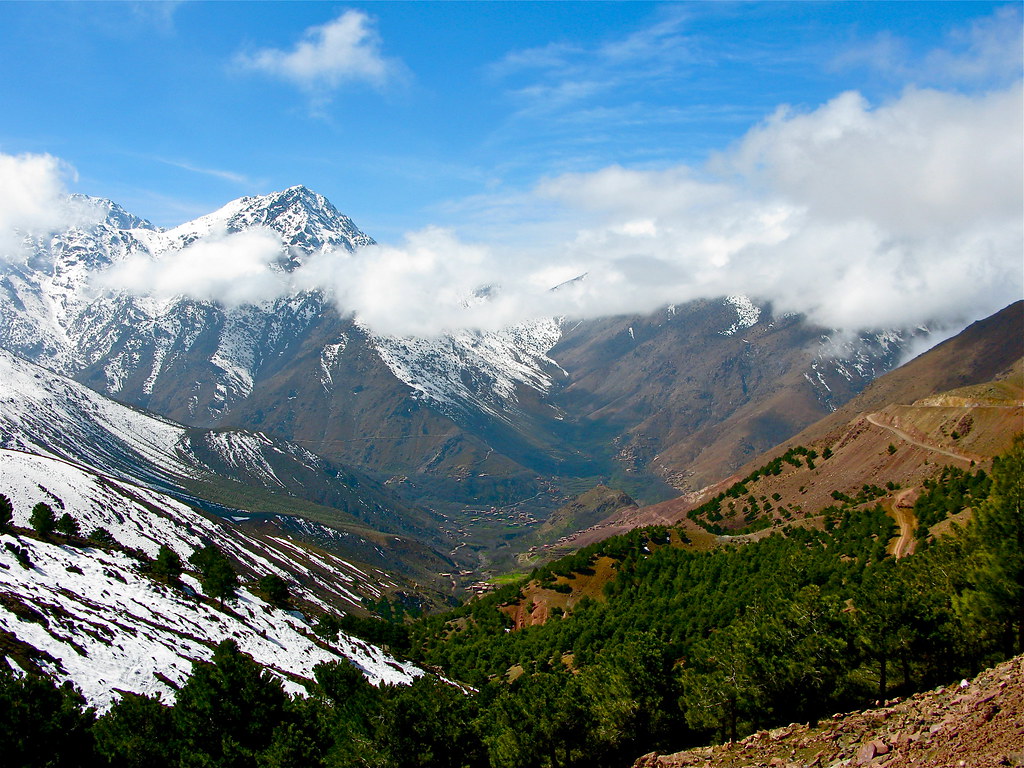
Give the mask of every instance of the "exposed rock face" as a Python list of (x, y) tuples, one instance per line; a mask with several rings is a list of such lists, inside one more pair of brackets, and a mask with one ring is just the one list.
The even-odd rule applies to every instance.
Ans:
[(987, 768), (1024, 765), (1024, 656), (1019, 656), (983, 673), (974, 679), (917, 694), (904, 700), (893, 700), (876, 709), (834, 716), (831, 721), (813, 728), (802, 723), (755, 733), (740, 741), (668, 755), (649, 754), (634, 762), (634, 768), (679, 768), (683, 766), (729, 767), (780, 766), (787, 768), (839, 768), (849, 766), (870, 766), (874, 768)]

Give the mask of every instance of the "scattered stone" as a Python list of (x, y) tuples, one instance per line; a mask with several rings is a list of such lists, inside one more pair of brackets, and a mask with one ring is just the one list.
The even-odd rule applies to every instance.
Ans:
[(635, 763), (636, 768), (681, 768), (685, 766), (707, 766), (711, 768), (850, 768), (861, 765), (870, 768), (981, 768), (1024, 768), (1024, 656), (1017, 657), (979, 675), (966, 686), (958, 684), (919, 693), (901, 700), (886, 701), (884, 709), (836, 715), (813, 726), (795, 724), (753, 734), (731, 745), (725, 745), (669, 755), (646, 755)]

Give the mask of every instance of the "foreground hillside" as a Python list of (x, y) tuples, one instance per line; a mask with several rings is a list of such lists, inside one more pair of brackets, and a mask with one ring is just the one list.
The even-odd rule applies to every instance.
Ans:
[[(195, 660), (171, 702), (144, 695), (125, 695), (97, 719), (75, 692), (31, 674), (19, 678), (0, 668), (0, 702), (17, 764), (82, 765), (135, 765), (181, 767), (200, 765), (396, 768), (413, 764), (451, 768), (619, 768), (654, 750), (668, 753), (798, 723), (809, 723), (973, 675), (972, 671), (1024, 652), (1024, 555), (1021, 548), (1024, 437), (986, 471), (940, 469), (922, 493), (923, 508), (952, 510), (970, 521), (898, 560), (888, 551), (897, 531), (874, 491), (835, 501), (820, 530), (792, 523), (766, 536), (717, 540), (707, 532), (692, 536), (683, 528), (651, 527), (609, 539), (536, 571), (532, 580), (407, 625), (370, 622), (355, 627), (444, 677), (420, 676), (408, 686), (374, 686), (348, 661), (315, 664), (300, 691), (257, 665), (242, 648), (260, 645), (247, 633), (214, 644), (209, 656)], [(948, 724), (905, 719), (906, 744), (938, 745)], [(572, 597), (531, 622), (522, 620), (540, 588)], [(36, 579), (57, 571), (78, 544), (70, 534), (49, 543), (57, 550)], [(344, 617), (318, 621), (318, 636), (329, 643), (344, 643)], [(230, 610), (244, 618), (270, 611), (241, 589)], [(50, 612), (43, 625), (67, 634), (68, 615)], [(896, 732), (869, 746), (875, 753), (902, 747)], [(16, 607), (15, 619), (32, 625), (42, 609)], [(196, 581), (181, 579), (218, 600), (204, 571)], [(110, 629), (91, 616), (82, 624), (100, 638)], [(843, 735), (835, 752), (843, 761), (852, 744)], [(92, 583), (106, 577), (72, 561)], [(26, 565), (12, 561), (9, 570), (35, 568), (34, 548)], [(922, 697), (930, 713), (946, 700)], [(61, 574), (66, 590), (78, 582)], [(15, 528), (24, 548), (30, 537)], [(188, 557), (200, 569), (203, 558)]]
[(1024, 656), (1017, 656), (970, 679), (885, 702), (885, 706), (845, 715), (837, 714), (817, 725), (797, 724), (757, 732), (737, 742), (665, 755), (652, 753), (637, 760), (633, 768), (682, 768), (689, 765), (710, 768), (752, 768), (756, 766), (777, 766), (781, 768), (806, 768), (822, 766), (867, 765), (888, 768), (986, 768), (1024, 765)]
[[(331, 645), (316, 637), (298, 607), (311, 614), (342, 609), (360, 610), (363, 598), (380, 598), (387, 576), (296, 544), (280, 530), (276, 536), (254, 537), (228, 523), (208, 519), (182, 503), (151, 490), (92, 473), (60, 460), (0, 449), (0, 489), (13, 505), (13, 524), (0, 534), (0, 649), (18, 670), (46, 674), (77, 685), (90, 703), (105, 709), (125, 692), (173, 697), (196, 662), (207, 660), (218, 643), (228, 637), (295, 690), (299, 681), (311, 679), (316, 663), (349, 659), (374, 682), (409, 682), (418, 671), (395, 661), (373, 645), (341, 636)], [(156, 565), (166, 548), (184, 565), (200, 550), (210, 545), (229, 558), (240, 579), (234, 600), (214, 600), (197, 567), (191, 566), (175, 578), (158, 577)], [(68, 514), (78, 532), (69, 536), (55, 531), (39, 536), (29, 525), (38, 504), (46, 504), (56, 516)], [(287, 600), (271, 599), (259, 585), (265, 577), (276, 577), (288, 590)]]

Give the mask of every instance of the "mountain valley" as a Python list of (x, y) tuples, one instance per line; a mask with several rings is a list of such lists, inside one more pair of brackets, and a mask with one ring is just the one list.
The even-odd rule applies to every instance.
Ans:
[[(402, 508), (385, 526), (393, 529), (441, 514), (451, 520), (440, 527), (464, 541), (470, 570), (490, 567), (496, 546), (515, 542), (551, 512), (600, 482), (618, 487), (643, 502), (652, 503), (720, 480), (753, 457), (822, 417), (898, 362), (914, 333), (875, 330), (840, 344), (799, 316), (774, 317), (770, 307), (740, 296), (669, 307), (655, 315), (581, 321), (551, 317), (498, 332), (458, 331), (434, 338), (402, 338), (376, 334), (319, 290), (297, 290), (287, 295), (228, 305), (187, 293), (146, 295), (118, 288), (114, 277), (191, 252), (206, 242), (250, 237), (279, 252), (269, 278), (285, 281), (317, 257), (340, 262), (373, 256), (373, 241), (321, 196), (300, 186), (283, 192), (238, 200), (209, 215), (163, 232), (110, 202), (81, 198), (78, 203), (104, 215), (100, 222), (31, 241), (25, 261), (11, 263), (0, 283), (6, 295), (0, 314), (0, 346), (110, 397), (193, 428), (260, 432), (333, 464), (335, 470), (382, 484), (400, 497)], [(478, 536), (466, 522), (490, 509), (507, 524)], [(337, 505), (329, 491), (313, 501)], [(287, 487), (310, 487), (307, 476)]]
[[(1024, 428), (1024, 303), (1017, 302), (910, 361), (902, 360), (923, 329), (870, 329), (846, 336), (739, 294), (693, 301), (646, 315), (595, 319), (543, 318), (500, 331), (457, 330), (426, 338), (383, 336), (318, 288), (227, 303), (186, 291), (166, 297), (111, 287), (111, 274), (232, 237), (257, 238), (275, 254), (270, 278), (284, 285), (314, 260), (371, 258), (375, 243), (321, 196), (299, 187), (236, 201), (217, 212), (164, 232), (106, 201), (78, 200), (104, 220), (30, 241), (24, 260), (4, 264), (0, 313), (0, 490), (13, 510), (0, 535), (0, 647), (15, 669), (75, 683), (106, 729), (137, 705), (174, 720), (173, 739), (187, 739), (194, 689), (210, 674), (255, 663), (249, 685), (278, 702), (252, 755), (292, 755), (293, 765), (398, 765), (415, 751), (430, 765), (625, 766), (650, 749), (675, 750), (886, 698), (1022, 651), (1005, 633), (1017, 619), (981, 604), (994, 537), (984, 521), (1004, 510)], [(885, 592), (888, 576), (897, 589), (921, 592), (923, 609)], [(237, 581), (222, 592), (208, 569), (224, 562)], [(97, 742), (119, 751), (129, 742), (108, 733)], [(967, 564), (959, 581), (947, 575), (960, 557)]]

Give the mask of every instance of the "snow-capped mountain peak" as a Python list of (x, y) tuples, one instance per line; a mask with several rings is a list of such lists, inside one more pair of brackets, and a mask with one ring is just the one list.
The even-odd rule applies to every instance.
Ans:
[(350, 252), (359, 247), (373, 244), (374, 240), (358, 229), (349, 217), (342, 214), (323, 196), (301, 185), (265, 195), (244, 197), (233, 201), (214, 212), (169, 230), (168, 235), (181, 247), (216, 232), (238, 232), (256, 227), (266, 227), (280, 234), (286, 247), (300, 249), (308, 253), (328, 248), (340, 248)]
[(76, 193), (70, 196), (72, 202), (86, 205), (92, 207), (98, 214), (97, 221), (117, 229), (127, 230), (134, 229), (143, 229), (156, 231), (160, 229), (147, 220), (130, 213), (118, 204), (108, 199), (94, 197)]

